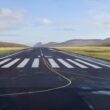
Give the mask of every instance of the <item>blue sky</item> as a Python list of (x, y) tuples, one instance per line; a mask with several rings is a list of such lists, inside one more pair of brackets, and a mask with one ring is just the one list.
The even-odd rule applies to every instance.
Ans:
[(108, 0), (0, 0), (0, 41), (6, 41), (10, 42), (23, 43), (29, 45), (33, 45), (37, 42), (41, 42), (46, 43), (51, 41), (56, 42), (60, 42), (72, 39), (99, 39), (97, 38), (103, 39), (109, 37), (110, 37), (110, 7), (110, 1)]

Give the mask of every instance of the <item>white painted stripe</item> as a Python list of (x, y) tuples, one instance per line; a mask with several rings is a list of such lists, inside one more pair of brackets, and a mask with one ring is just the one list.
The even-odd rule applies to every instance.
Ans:
[(37, 56), (40, 58), (42, 56)]
[(43, 56), (43, 52), (40, 48), (41, 56), (42, 58)]
[(110, 95), (110, 91), (106, 91), (102, 90), (103, 91), (95, 91), (91, 93), (94, 94), (101, 94), (106, 95)]
[(77, 62), (70, 59), (67, 59), (68, 61), (72, 63), (81, 68), (88, 68), (88, 67)]
[(6, 59), (0, 62), (0, 66), (1, 65), (9, 61), (10, 59), (11, 61), (11, 58), (7, 58), (9, 59)]
[(55, 61), (54, 59), (50, 58), (48, 58), (49, 63), (50, 63), (53, 68), (59, 68), (59, 66)]
[[(65, 52), (59, 51), (57, 51), (66, 55), (68, 55), (74, 57), (79, 58), (83, 60), (84, 60), (94, 63), (98, 64), (102, 66), (109, 67), (110, 69), (110, 65), (108, 64), (103, 63), (101, 62), (95, 61), (89, 58), (85, 58), (82, 56), (83, 57), (76, 55)], [(95, 58), (94, 57), (94, 59), (95, 59)]]
[(45, 56), (45, 58), (52, 58), (52, 56)]
[(20, 60), (21, 59), (16, 59), (7, 64), (1, 67), (4, 68), (8, 68), (12, 66)]
[(58, 59), (58, 61), (64, 65), (65, 67), (70, 68), (74, 68), (74, 67), (62, 59)]
[(32, 65), (32, 68), (38, 68), (39, 66), (39, 58), (35, 58)]
[(92, 67), (97, 69), (101, 68), (101, 67), (87, 62), (79, 59), (74, 59), (77, 61), (85, 64)]
[(28, 58), (24, 59), (17, 67), (18, 68), (22, 68), (26, 66), (30, 59)]

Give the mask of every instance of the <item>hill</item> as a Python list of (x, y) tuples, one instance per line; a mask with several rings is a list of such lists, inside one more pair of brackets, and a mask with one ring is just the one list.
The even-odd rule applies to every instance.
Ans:
[(43, 46), (50, 47), (68, 47), (81, 46), (110, 46), (110, 38), (106, 38), (108, 39), (77, 39), (69, 40), (64, 42), (58, 43), (54, 42), (50, 42), (46, 44), (41, 45)]
[(4, 42), (0, 42), (0, 47), (28, 47), (28, 46), (21, 44), (12, 43)]

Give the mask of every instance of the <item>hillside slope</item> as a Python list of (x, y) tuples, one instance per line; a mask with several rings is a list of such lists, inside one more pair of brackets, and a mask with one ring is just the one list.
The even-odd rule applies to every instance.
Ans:
[(64, 42), (58, 43), (54, 42), (50, 42), (46, 44), (42, 45), (48, 47), (68, 47), (81, 46), (110, 46), (110, 38), (108, 38), (103, 40), (101, 39), (77, 39), (69, 40)]
[(0, 42), (0, 47), (28, 47), (28, 46), (21, 44), (12, 43), (4, 42)]

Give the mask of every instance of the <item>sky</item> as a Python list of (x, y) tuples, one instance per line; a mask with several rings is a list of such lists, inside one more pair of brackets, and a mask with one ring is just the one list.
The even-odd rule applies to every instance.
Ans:
[(67, 40), (76, 39), (104, 39), (110, 37), (110, 0), (0, 0), (0, 41), (11, 42), (20, 43), (32, 46), (38, 42), (44, 42), (42, 43), (53, 42), (62, 42)]

